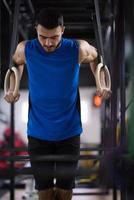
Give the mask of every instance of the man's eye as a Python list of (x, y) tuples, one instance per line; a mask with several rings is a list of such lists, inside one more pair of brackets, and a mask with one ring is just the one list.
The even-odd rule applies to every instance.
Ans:
[(56, 36), (54, 37), (50, 38), (52, 39), (56, 39), (58, 37)]
[(46, 39), (48, 37), (40, 36), (41, 39)]

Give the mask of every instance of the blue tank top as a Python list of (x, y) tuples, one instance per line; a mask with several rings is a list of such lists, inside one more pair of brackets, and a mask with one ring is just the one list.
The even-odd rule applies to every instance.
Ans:
[(79, 107), (78, 103), (79, 97), (78, 91), (79, 75), (78, 50), (78, 45), (76, 40), (62, 38), (60, 47), (53, 52), (46, 52), (37, 39), (27, 41), (25, 49), (26, 63), (28, 75), (29, 95), (29, 111), (28, 116), (27, 131), (28, 135), (33, 137), (50, 141), (57, 141), (66, 139), (80, 134), (82, 131)]

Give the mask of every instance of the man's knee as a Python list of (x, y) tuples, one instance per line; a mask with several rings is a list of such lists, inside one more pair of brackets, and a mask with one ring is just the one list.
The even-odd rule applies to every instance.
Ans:
[(39, 199), (40, 200), (55, 200), (54, 196), (55, 196), (53, 188), (48, 188), (50, 189), (40, 190), (38, 191)]
[(68, 189), (67, 191), (67, 189), (55, 188), (55, 200), (71, 200), (72, 198), (72, 189)]

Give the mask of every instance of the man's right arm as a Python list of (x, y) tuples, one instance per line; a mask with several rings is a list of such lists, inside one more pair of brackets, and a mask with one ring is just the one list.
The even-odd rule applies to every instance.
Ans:
[(26, 41), (23, 41), (19, 43), (13, 56), (13, 61), (17, 67), (19, 71), (20, 75), (20, 79), (23, 73), (24, 65), (26, 61), (25, 60), (25, 47)]
[[(15, 67), (17, 67), (19, 73), (19, 77), (20, 81), (23, 73), (24, 67), (26, 61), (25, 60), (25, 47), (26, 41), (23, 41), (18, 44), (12, 59), (13, 59), (13, 64), (14, 62)], [(15, 97), (13, 96), (13, 92), (15, 83), (14, 74), (12, 73), (10, 77), (10, 82), (9, 89), (7, 93), (6, 95), (5, 93), (5, 98), (4, 96), (5, 100), (9, 103), (12, 103), (18, 101), (18, 100), (20, 96), (20, 94), (19, 94)]]

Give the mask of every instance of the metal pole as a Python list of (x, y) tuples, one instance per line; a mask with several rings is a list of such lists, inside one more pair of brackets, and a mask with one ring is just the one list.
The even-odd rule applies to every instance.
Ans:
[[(133, 26), (134, 22), (134, 16), (133, 12), (134, 2), (133, 0), (130, 0), (129, 4), (126, 3), (125, 9), (126, 8), (125, 12), (126, 16), (126, 30), (127, 34), (129, 37), (129, 39), (132, 44), (131, 50), (130, 51), (128, 56), (127, 54), (127, 58), (129, 70), (129, 82), (131, 82), (131, 95), (132, 101), (129, 115), (128, 128), (128, 155), (132, 156), (131, 157), (131, 163), (134, 163), (133, 157), (134, 153), (134, 66), (134, 48), (133, 43), (134, 45), (134, 30)], [(127, 185), (127, 199), (129, 200), (133, 200), (134, 198), (134, 188), (133, 181), (132, 184), (130, 184)], [(132, 177), (128, 177), (128, 179), (129, 183), (130, 183), (130, 180), (132, 180)], [(130, 172), (129, 175), (131, 174)]]
[[(9, 68), (12, 67), (13, 62), (12, 60), (12, 56), (15, 50), (18, 40), (18, 26), (19, 16), (19, 12), (20, 8), (21, 0), (16, 0), (14, 6), (13, 24), (13, 25), (11, 41), (10, 53), (9, 62)], [(14, 149), (14, 138), (15, 140), (14, 135), (15, 137), (14, 131), (15, 127), (14, 110), (14, 105), (12, 102), (10, 110), (11, 113), (10, 118), (11, 136), (11, 142), (10, 140), (11, 144), (10, 143), (12, 149), (13, 147)], [(14, 167), (14, 161), (12, 161), (10, 166), (12, 171), (13, 171), (12, 176), (10, 182), (10, 200), (14, 200), (15, 198), (14, 187), (15, 189), (15, 184)], [(11, 156), (15, 155), (14, 154), (12, 151)]]
[[(111, 58), (112, 56), (111, 63), (111, 76), (112, 88), (111, 105), (111, 124), (110, 122), (111, 130), (111, 142), (112, 148), (116, 147), (116, 136), (117, 118), (117, 97), (118, 79), (117, 66), (116, 62), (117, 58), (116, 51), (116, 43), (117, 43), (116, 39), (115, 26), (115, 21), (114, 19), (111, 28)], [(117, 190), (115, 184), (115, 178), (113, 175), (113, 200), (117, 200)], [(116, 0), (111, 0), (111, 11), (113, 15), (114, 16), (115, 16), (116, 2)], [(115, 165), (115, 161), (113, 160), (112, 166), (114, 171)], [(114, 155), (114, 150), (113, 153)]]
[[(0, 0), (0, 59), (1, 57), (1, 4), (2, 4)], [(1, 58), (0, 61), (0, 90), (1, 88), (1, 83), (2, 85), (1, 80), (2, 80), (1, 77)]]
[[(121, 153), (123, 153), (126, 148), (126, 135), (125, 116), (125, 106), (126, 108), (125, 101), (125, 49), (124, 45), (125, 41), (125, 4), (124, 0), (119, 0), (118, 3), (117, 11), (116, 24), (115, 29), (116, 27), (116, 64), (116, 68), (119, 68), (119, 78), (120, 104), (120, 111), (119, 109), (120, 115), (120, 139), (119, 143), (120, 142), (119, 146), (121, 150)], [(121, 184), (120, 195), (121, 193), (121, 200), (126, 200), (126, 186)]]
[(119, 64), (120, 70), (120, 93), (121, 109), (120, 108), (121, 116), (121, 144), (126, 150), (126, 133), (125, 118), (126, 106), (126, 102), (125, 85), (125, 0), (120, 1), (120, 5), (119, 11), (120, 17), (119, 21), (120, 27), (119, 31), (120, 29), (119, 36), (120, 34), (119, 41), (120, 45), (119, 49), (120, 49), (119, 60), (120, 66)]

